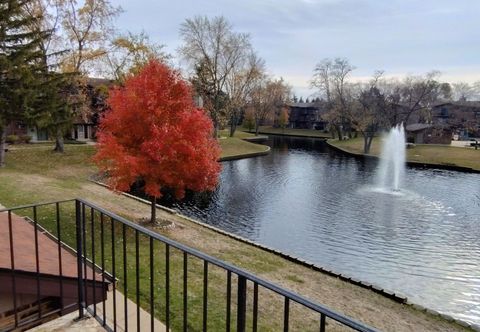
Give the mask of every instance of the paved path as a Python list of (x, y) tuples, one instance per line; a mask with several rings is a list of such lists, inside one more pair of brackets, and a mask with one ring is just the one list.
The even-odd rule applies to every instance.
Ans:
[(97, 320), (89, 316), (88, 318), (78, 321), (74, 321), (78, 316), (78, 312), (76, 311), (69, 314), (56, 319), (29, 330), (29, 332), (58, 332), (62, 331), (81, 332), (89, 332), (106, 331), (97, 321)]
[[(117, 331), (125, 331), (124, 296), (120, 291), (116, 291), (116, 311)], [(137, 331), (137, 305), (129, 299), (127, 299), (127, 313), (128, 331)], [(110, 327), (114, 327), (113, 304), (113, 292), (109, 292), (107, 296), (106, 307), (106, 315), (107, 323)], [(146, 311), (140, 308), (140, 331), (150, 331), (151, 315)], [(165, 325), (158, 320), (154, 318), (154, 331), (163, 332), (167, 331)], [(97, 306), (97, 315), (101, 317), (103, 316), (102, 303), (98, 303)]]
[[(29, 330), (29, 332), (55, 332), (68, 331), (81, 332), (85, 331), (88, 332), (105, 331), (103, 327), (99, 324), (97, 320), (88, 315), (88, 318), (80, 321), (74, 321), (78, 316), (78, 310), (69, 314)], [(117, 331), (125, 331), (124, 298), (122, 292), (116, 291), (116, 309)], [(128, 331), (137, 331), (137, 307), (135, 303), (129, 299), (127, 300), (128, 326)], [(113, 328), (114, 324), (113, 309), (113, 292), (109, 292), (107, 296), (106, 307), (106, 313), (107, 325)], [(140, 331), (150, 331), (150, 314), (144, 310), (140, 308), (140, 323), (141, 321)], [(154, 331), (165, 332), (167, 327), (156, 318), (154, 321)], [(97, 306), (97, 315), (103, 318), (103, 306), (101, 302)], [(93, 306), (90, 307), (93, 311)]]

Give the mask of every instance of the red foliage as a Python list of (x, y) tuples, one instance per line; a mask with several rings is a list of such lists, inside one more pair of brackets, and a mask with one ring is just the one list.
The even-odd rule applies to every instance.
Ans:
[(108, 172), (110, 184), (116, 190), (127, 191), (134, 182), (140, 178), (145, 181), (145, 192), (152, 196), (161, 197), (161, 188), (172, 188), (177, 198), (183, 198), (186, 189), (197, 191), (213, 190), (217, 184), (221, 167), (217, 161), (220, 155), (219, 143), (213, 138), (213, 124), (204, 111), (195, 108), (190, 87), (181, 77), (178, 72), (157, 61), (151, 61), (140, 73), (127, 79), (122, 87), (116, 87), (110, 91), (108, 102), (110, 107), (101, 123), (98, 135), (98, 148), (94, 160), (102, 170)]

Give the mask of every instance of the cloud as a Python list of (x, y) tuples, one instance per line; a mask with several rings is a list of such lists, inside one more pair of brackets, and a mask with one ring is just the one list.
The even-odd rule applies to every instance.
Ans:
[(114, 3), (124, 6), (125, 12), (117, 22), (120, 29), (136, 31), (143, 29), (156, 41), (167, 44), (168, 50), (174, 54), (181, 41), (178, 34), (179, 25), (187, 18), (197, 15), (217, 16), (222, 14), (232, 23), (237, 31), (250, 33), (255, 48), (264, 59), (273, 75), (285, 77), (299, 91), (308, 91), (308, 84), (314, 65), (323, 58), (339, 56), (348, 58), (358, 68), (353, 75), (368, 77), (376, 69), (383, 69), (388, 73), (402, 74), (416, 72), (425, 72), (435, 69), (448, 73), (445, 78), (467, 77), (471, 80), (480, 80), (480, 69), (477, 64), (480, 51), (480, 30), (478, 26), (478, 14), (480, 10), (480, 1), (462, 0), (390, 0), (386, 1), (370, 0), (206, 0), (171, 1), (141, 0), (134, 1), (121, 0)]

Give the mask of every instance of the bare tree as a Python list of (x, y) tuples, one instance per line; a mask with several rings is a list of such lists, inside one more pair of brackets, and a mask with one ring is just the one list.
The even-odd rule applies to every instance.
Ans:
[(60, 8), (64, 38), (65, 48), (70, 51), (65, 57), (63, 63), (63, 71), (72, 72), (86, 73), (93, 69), (94, 62), (107, 54), (106, 43), (109, 38), (114, 32), (113, 21), (119, 14), (122, 11), (120, 7), (115, 7), (107, 0), (85, 0), (80, 3), (76, 0), (57, 0)]
[(314, 75), (311, 84), (314, 88), (315, 86), (325, 98), (328, 104), (332, 101), (332, 93), (331, 86), (333, 66), (333, 62), (330, 58), (326, 58), (319, 62), (316, 66), (314, 70)]
[(404, 124), (408, 124), (412, 115), (417, 115), (419, 119), (423, 118), (427, 118), (430, 111), (431, 106), (438, 100), (440, 88), (440, 83), (435, 79), (441, 74), (437, 71), (433, 71), (423, 76), (407, 76), (401, 83), (398, 89), (398, 91), (400, 98), (399, 103), (402, 109), (401, 113)]
[(316, 65), (311, 85), (319, 89), (319, 92), (326, 98), (328, 111), (325, 118), (329, 123), (333, 131), (336, 131), (340, 140), (344, 137), (344, 130), (349, 129), (350, 125), (348, 120), (351, 103), (351, 97), (349, 89), (348, 77), (355, 68), (351, 65), (347, 59), (343, 58), (338, 58), (332, 59), (326, 58)]
[(171, 57), (163, 51), (164, 46), (150, 41), (149, 36), (144, 32), (136, 34), (128, 31), (126, 34), (116, 36), (111, 40), (109, 49), (104, 58), (105, 64), (106, 65), (104, 71), (107, 76), (112, 78), (117, 81), (123, 81), (127, 74), (136, 72), (152, 59), (156, 59), (162, 61), (168, 60)]
[(473, 98), (475, 100), (480, 100), (480, 81), (477, 81), (472, 84), (472, 85), (474, 93)]
[(230, 118), (230, 137), (233, 137), (242, 113), (251, 99), (251, 94), (257, 82), (263, 78), (265, 69), (264, 61), (252, 52), (243, 61), (239, 61), (237, 66), (227, 76), (225, 87), (226, 93), (228, 97), (226, 105), (226, 112)]
[(383, 75), (383, 71), (376, 71), (369, 83), (360, 88), (360, 92), (356, 100), (356, 102), (350, 113), (351, 118), (350, 118), (353, 128), (362, 134), (364, 141), (364, 153), (367, 154), (370, 152), (371, 144), (376, 133), (383, 127), (387, 125), (388, 121), (388, 111), (391, 106), (387, 98), (378, 87)]
[(222, 118), (226, 116), (225, 101), (227, 97), (226, 88), (227, 81), (240, 62), (245, 58), (245, 52), (250, 53), (251, 48), (250, 39), (248, 34), (234, 32), (230, 23), (222, 16), (211, 19), (204, 16), (197, 16), (191, 19), (188, 19), (181, 25), (180, 32), (184, 42), (183, 46), (180, 48), (180, 52), (185, 60), (195, 69), (195, 77), (197, 92), (201, 93), (211, 117), (215, 127), (215, 136)]
[(54, 66), (58, 63), (47, 63), (51, 60), (58, 60), (54, 57), (53, 59), (50, 55), (61, 54), (63, 50), (58, 49), (61, 42), (61, 36), (59, 32), (61, 17), (60, 8), (58, 2), (51, 0), (34, 0), (25, 2), (25, 13), (32, 17), (37, 17), (38, 19), (30, 22), (30, 31), (47, 31), (48, 33), (45, 38), (39, 39), (39, 47), (44, 59), (44, 66), (46, 67), (49, 65)]
[(259, 126), (268, 118), (274, 116), (277, 111), (280, 112), (290, 98), (291, 92), (291, 88), (286, 84), (282, 78), (274, 80), (264, 77), (264, 79), (260, 80), (252, 91), (251, 96), (252, 101), (251, 106), (253, 110), (253, 114), (255, 121), (255, 135), (259, 135)]
[(476, 93), (474, 85), (466, 82), (458, 82), (452, 84), (453, 90), (453, 99), (456, 101), (466, 101), (470, 100), (474, 97)]

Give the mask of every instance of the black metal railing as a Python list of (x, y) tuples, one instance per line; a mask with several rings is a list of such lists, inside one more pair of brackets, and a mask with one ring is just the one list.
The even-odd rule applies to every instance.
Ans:
[[(62, 268), (65, 254), (62, 248), (72, 247), (71, 252), (76, 255), (77, 289), (74, 307), (78, 309), (80, 319), (88, 312), (94, 317), (109, 331), (126, 330), (156, 330), (161, 323), (167, 330), (260, 331), (265, 329), (276, 330), (326, 331), (331, 328), (364, 331), (375, 331), (374, 329), (252, 274), (240, 268), (173, 240), (82, 199), (26, 206), (0, 211), (8, 213), (13, 303), (15, 315), (15, 328), (25, 325), (17, 316), (15, 280), (16, 276), (12, 212), (29, 211), (34, 228), (35, 255), (36, 259), (37, 301), (41, 302), (42, 294), (38, 247), (38, 231), (48, 231), (58, 247), (59, 271), (59, 294), (63, 300)], [(72, 305), (67, 308), (62, 302), (57, 311), (61, 313), (71, 311)], [(37, 319), (42, 319), (47, 315), (39, 310)]]

